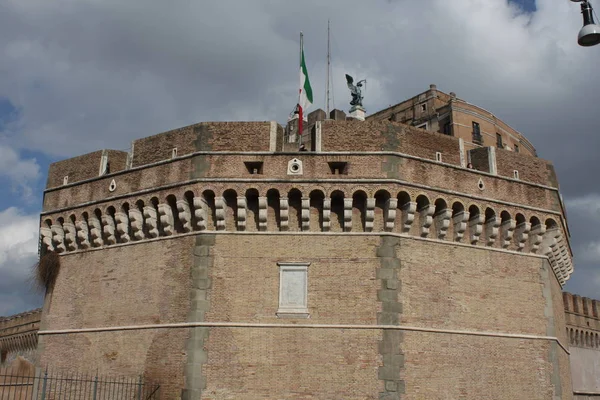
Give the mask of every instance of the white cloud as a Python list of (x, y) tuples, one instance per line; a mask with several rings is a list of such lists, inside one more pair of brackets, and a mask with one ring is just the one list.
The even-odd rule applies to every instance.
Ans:
[(600, 194), (594, 193), (590, 193), (583, 196), (570, 199), (566, 200), (567, 207), (575, 212), (586, 215), (588, 217), (600, 219)]
[(32, 303), (30, 299), (37, 299), (37, 295), (33, 291), (30, 283), (31, 269), (33, 265), (37, 260), (38, 240), (38, 225), (39, 219), (37, 215), (26, 215), (16, 208), (11, 207), (0, 212), (0, 315), (6, 315), (22, 311), (28, 308), (38, 307), (40, 303)]
[(22, 159), (16, 151), (10, 147), (0, 143), (0, 177), (5, 176), (11, 183), (13, 190), (20, 190), (24, 198), (29, 198), (32, 194), (31, 184), (40, 177), (40, 167), (35, 159)]

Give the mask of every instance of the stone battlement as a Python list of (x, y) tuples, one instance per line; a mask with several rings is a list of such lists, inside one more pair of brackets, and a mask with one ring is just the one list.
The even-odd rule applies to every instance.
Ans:
[(41, 308), (7, 317), (0, 317), (0, 365), (4, 365), (16, 355), (21, 353), (34, 351), (37, 346), (38, 337), (37, 334), (39, 327), (42, 312)]
[[(488, 147), (466, 150), (462, 139), (433, 132), (429, 132), (396, 122), (382, 121), (327, 121), (316, 121), (310, 139), (311, 153), (344, 152), (370, 153), (375, 152), (393, 152), (442, 162), (446, 164), (465, 167), (470, 157), (475, 169), (490, 174), (542, 185), (557, 187), (557, 179), (551, 162), (536, 157)], [(133, 141), (131, 153), (113, 150), (103, 150), (50, 164), (47, 188), (55, 188), (142, 166), (146, 166), (199, 153), (231, 152), (258, 153), (280, 153), (284, 150), (283, 127), (274, 122), (224, 122), (220, 123), (201, 123)]]
[(570, 345), (578, 347), (584, 347), (596, 349), (600, 349), (600, 301), (565, 292), (564, 291), (563, 295), (568, 335), (569, 333)]

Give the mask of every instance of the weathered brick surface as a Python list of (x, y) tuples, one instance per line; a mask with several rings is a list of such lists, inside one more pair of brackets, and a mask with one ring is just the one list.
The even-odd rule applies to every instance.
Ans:
[(53, 163), (49, 167), (49, 169), (46, 187), (51, 188), (63, 185), (63, 178), (68, 175), (68, 183), (74, 183), (93, 178), (99, 175), (100, 164), (102, 155), (106, 153), (111, 174), (126, 169), (127, 152), (115, 150), (101, 150)]
[(134, 147), (133, 166), (138, 166), (169, 159), (172, 155), (172, 149), (176, 147), (178, 156), (189, 154), (195, 151), (269, 151), (270, 137), (270, 122), (207, 122), (188, 126), (134, 141)]
[[(491, 254), (484, 249), (452, 247), (403, 239), (399, 250), (402, 266), (400, 276), (402, 283), (401, 297), (403, 306), (402, 323), (419, 327), (555, 336), (547, 328), (552, 325), (564, 346), (564, 315), (561, 311), (560, 288), (551, 272), (546, 279), (540, 271), (542, 259), (498, 253)], [(554, 389), (553, 380), (560, 379), (562, 399), (570, 398), (568, 355), (557, 346), (559, 377), (553, 376), (554, 366), (550, 354), (551, 342), (500, 338), (486, 338), (435, 333), (407, 332), (402, 345), (405, 355), (406, 399), (432, 399), (455, 398), (473, 399), (490, 398), (517, 399), (551, 399)], [(551, 286), (552, 299), (545, 298), (543, 290), (545, 285)], [(550, 315), (546, 315), (546, 302), (551, 300)]]
[[(189, 307), (189, 277), (194, 237), (175, 240), (141, 244), (124, 248), (107, 249), (76, 254), (61, 257), (61, 270), (49, 306), (45, 308), (42, 322), (45, 330), (185, 322)], [(103, 375), (113, 375), (136, 376), (143, 373), (148, 379), (159, 380), (166, 398), (174, 398), (183, 386), (183, 367), (185, 360), (185, 341), (189, 333), (186, 328), (169, 330), (144, 330), (40, 336), (41, 365), (51, 365), (56, 370), (79, 372), (97, 372)]]
[[(249, 155), (219, 155), (201, 156), (175, 161), (150, 168), (143, 168), (112, 176), (103, 177), (83, 185), (61, 188), (46, 192), (44, 198), (44, 211), (74, 206), (87, 202), (101, 200), (130, 193), (188, 181), (193, 170), (198, 179), (220, 178), (261, 180), (265, 179), (289, 179), (289, 184), (276, 184), (285, 187), (315, 186), (315, 184), (295, 184), (294, 181), (302, 179), (394, 179), (462, 193), (559, 211), (561, 210), (556, 192), (522, 183), (508, 181), (504, 179), (481, 175), (475, 170), (449, 167), (438, 163), (425, 163), (421, 161), (397, 156), (364, 155), (348, 156), (334, 155), (300, 154), (295, 153), (275, 156)], [(287, 176), (288, 161), (298, 157), (303, 163), (304, 174), (300, 176)], [(329, 162), (348, 162), (347, 175), (332, 175)], [(253, 175), (249, 173), (244, 162), (263, 162), (263, 175)], [(230, 183), (239, 192), (243, 192), (250, 187), (273, 187), (275, 184), (251, 183), (240, 184)], [(396, 187), (389, 191), (397, 193), (401, 190), (418, 191), (415, 187), (402, 188), (401, 184), (379, 185)], [(485, 184), (485, 190), (479, 190), (478, 183), (480, 176)], [(110, 182), (114, 179), (117, 187), (113, 192), (109, 191)], [(334, 187), (335, 183), (317, 184), (323, 187)], [(201, 160), (202, 169), (197, 168), (197, 158)], [(348, 197), (352, 194), (354, 190), (348, 190)], [(215, 186), (212, 182), (203, 186)], [(358, 186), (352, 183), (348, 183), (352, 187)], [(180, 188), (195, 186), (190, 184)], [(168, 189), (175, 192), (180, 189)]]
[(519, 153), (515, 153), (507, 150), (497, 149), (496, 153), (497, 171), (498, 175), (514, 178), (513, 170), (518, 170), (519, 174), (519, 179), (530, 182), (556, 187), (558, 187), (558, 183), (555, 171), (553, 165), (549, 161)]
[(49, 167), (46, 188), (59, 186), (63, 184), (63, 178), (67, 175), (69, 178), (69, 182), (72, 183), (80, 181), (98, 176), (102, 153), (102, 150), (79, 156), (53, 163)]
[(436, 152), (441, 152), (443, 156), (443, 161), (451, 164), (460, 165), (459, 145), (457, 139), (448, 136), (411, 127), (395, 122), (367, 121), (358, 123), (354, 121), (343, 122), (339, 121), (325, 121), (322, 125), (322, 151), (388, 151), (404, 153), (432, 160), (436, 160)]

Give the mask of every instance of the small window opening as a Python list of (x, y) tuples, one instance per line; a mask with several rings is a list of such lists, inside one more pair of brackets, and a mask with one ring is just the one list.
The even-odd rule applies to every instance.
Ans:
[(245, 165), (249, 173), (254, 175), (255, 174), (263, 174), (263, 162), (253, 161), (255, 162), (244, 162)]
[(513, 173), (513, 175), (515, 179), (519, 179), (519, 172), (518, 170), (514, 170)]
[(497, 148), (503, 148), (503, 143), (502, 136), (498, 133), (496, 133), (496, 140)]
[(514, 151), (517, 153), (519, 153), (519, 146), (516, 144), (514, 144)]
[(442, 153), (440, 152), (436, 152), (436, 161), (441, 162), (442, 162)]
[(443, 129), (443, 133), (446, 135), (452, 135), (451, 124), (452, 123), (449, 122), (445, 123)]
[(348, 173), (348, 163), (346, 162), (328, 162), (331, 173), (331, 174), (336, 175), (347, 175)]
[(422, 112), (426, 112), (427, 110), (427, 104), (422, 104), (421, 107)]
[(478, 182), (478, 187), (480, 190), (484, 190), (485, 186), (483, 180), (480, 178)]
[(68, 176), (64, 176), (63, 179), (63, 185), (67, 185), (68, 183)]
[(483, 144), (483, 142), (480, 129), (480, 124), (474, 121), (472, 121), (472, 139), (474, 143), (479, 144)]
[(176, 158), (177, 156), (177, 149), (176, 147), (172, 149), (172, 158)]
[(5, 363), (7, 359), (8, 353), (8, 349), (4, 348), (0, 350), (0, 363)]

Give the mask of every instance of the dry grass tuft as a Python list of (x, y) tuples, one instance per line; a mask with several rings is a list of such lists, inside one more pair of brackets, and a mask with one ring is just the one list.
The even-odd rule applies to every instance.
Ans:
[(56, 252), (50, 251), (41, 257), (37, 264), (35, 264), (34, 268), (35, 282), (38, 287), (43, 290), (48, 291), (52, 289), (58, 276), (60, 269), (60, 257)]

